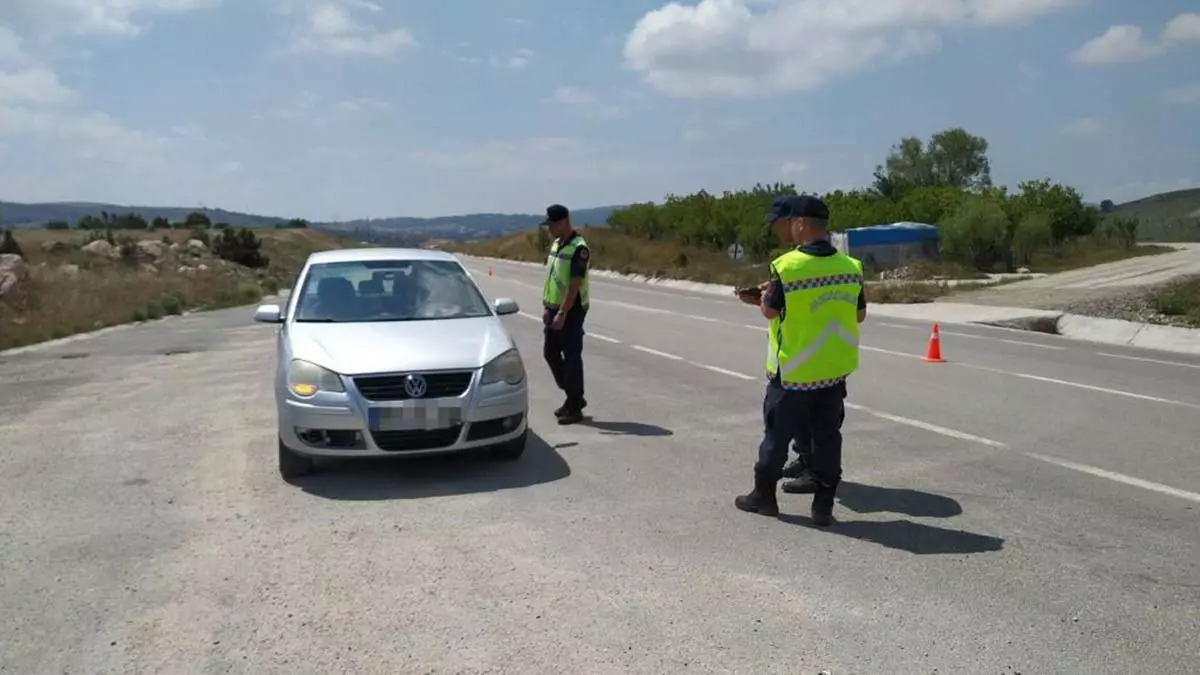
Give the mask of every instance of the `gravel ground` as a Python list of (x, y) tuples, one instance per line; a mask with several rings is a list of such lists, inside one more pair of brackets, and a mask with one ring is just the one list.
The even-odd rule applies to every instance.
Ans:
[(1196, 327), (1185, 317), (1163, 315), (1153, 308), (1152, 297), (1163, 285), (1151, 287), (1080, 289), (1025, 288), (1003, 287), (957, 293), (942, 297), (937, 301), (997, 306), (1019, 307), (1060, 311), (1087, 316), (1182, 327)]

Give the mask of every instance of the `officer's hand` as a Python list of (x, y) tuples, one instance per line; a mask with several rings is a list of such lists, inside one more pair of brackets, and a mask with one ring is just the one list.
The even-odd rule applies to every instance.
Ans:
[(742, 302), (747, 304), (756, 306), (760, 304), (761, 299), (760, 295), (744, 293), (737, 296)]
[(554, 330), (560, 330), (565, 326), (566, 315), (561, 312), (557, 312), (554, 317), (551, 324), (551, 328)]

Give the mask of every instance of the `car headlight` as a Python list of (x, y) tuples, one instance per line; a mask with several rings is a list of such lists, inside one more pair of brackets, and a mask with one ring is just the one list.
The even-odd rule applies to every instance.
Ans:
[(486, 385), (502, 382), (512, 385), (516, 385), (522, 382), (525, 377), (523, 362), (517, 349), (513, 348), (501, 354), (486, 365), (483, 370), (481, 384)]
[(307, 361), (296, 359), (291, 361), (289, 366), (287, 382), (289, 390), (295, 395), (302, 398), (309, 398), (322, 391), (340, 393), (345, 391), (341, 378), (334, 372)]

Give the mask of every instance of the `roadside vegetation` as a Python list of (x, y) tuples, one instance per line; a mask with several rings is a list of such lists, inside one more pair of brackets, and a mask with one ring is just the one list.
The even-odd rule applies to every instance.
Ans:
[[(939, 259), (892, 270), (868, 270), (869, 293), (881, 302), (926, 302), (956, 290), (980, 287), (981, 283), (951, 286), (931, 279), (984, 279), (989, 273), (1052, 272), (1170, 251), (1167, 247), (1139, 245), (1139, 217), (1108, 212), (1086, 205), (1076, 189), (1044, 179), (1022, 181), (1015, 190), (992, 184), (987, 141), (958, 127), (935, 134), (928, 142), (907, 137), (891, 148), (883, 165), (877, 166), (870, 187), (821, 195), (829, 206), (834, 231), (903, 221), (933, 224), (939, 228)], [(739, 285), (762, 281), (768, 261), (783, 250), (772, 231), (762, 225), (762, 217), (775, 195), (800, 192), (794, 184), (776, 183), (715, 195), (702, 191), (687, 196), (669, 195), (660, 203), (638, 203), (613, 212), (605, 227), (581, 227), (593, 251), (594, 265), (622, 273)], [(472, 255), (542, 262), (550, 244), (548, 232), (534, 229), (491, 240), (447, 245), (448, 249)], [(726, 252), (735, 242), (743, 247), (744, 257), (733, 261)]]
[(208, 222), (202, 213), (195, 213), (186, 223), (146, 222), (136, 215), (84, 217), (74, 227), (53, 223), (48, 229), (4, 231), (0, 238), (0, 349), (12, 348), (134, 321), (147, 321), (194, 310), (215, 309), (249, 304), (290, 285), (309, 253), (354, 244), (304, 227), (302, 220), (272, 229), (236, 229)]
[(1159, 314), (1167, 318), (1172, 323), (1194, 327), (1200, 327), (1200, 276), (1178, 280), (1165, 285), (1154, 292), (1150, 300), (1151, 307)]

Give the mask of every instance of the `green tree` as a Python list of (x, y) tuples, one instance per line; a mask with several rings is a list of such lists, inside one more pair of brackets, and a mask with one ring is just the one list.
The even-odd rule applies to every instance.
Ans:
[(171, 223), (163, 216), (157, 216), (151, 221), (150, 228), (155, 230), (160, 229), (168, 229), (171, 227)]
[(70, 229), (70, 225), (67, 221), (58, 219), (48, 221), (45, 225), (45, 228), (49, 230), (65, 230)]
[(113, 216), (109, 219), (109, 226), (114, 229), (121, 230), (144, 230), (149, 228), (149, 224), (141, 214), (130, 212), (129, 213)]
[(211, 227), (212, 221), (205, 213), (199, 212), (190, 212), (185, 219), (184, 226), (190, 229), (195, 229), (202, 228), (207, 229)]
[(1029, 265), (1032, 261), (1034, 253), (1051, 243), (1053, 239), (1053, 234), (1050, 216), (1043, 212), (1034, 212), (1024, 216), (1015, 226), (1011, 238), (1011, 248), (1015, 262), (1021, 265)]
[(294, 218), (282, 223), (278, 223), (275, 227), (278, 229), (304, 229), (309, 227), (309, 223), (307, 220), (300, 218)]
[(93, 215), (88, 214), (79, 218), (76, 227), (82, 230), (102, 230), (107, 226), (104, 220)]
[(968, 265), (976, 269), (989, 270), (1009, 256), (1009, 218), (1003, 209), (993, 198), (973, 196), (964, 200), (958, 208), (939, 223), (940, 248), (943, 255), (948, 259)]
[(1099, 212), (1083, 203), (1082, 198), (1078, 191), (1071, 187), (1054, 183), (1047, 179), (1025, 181), (1018, 184), (1018, 193), (1011, 198), (1009, 214), (1012, 219), (1018, 222), (1029, 214), (1036, 212), (1044, 213), (1049, 217), (1055, 244), (1060, 243), (1070, 238), (1091, 235), (1096, 229), (1099, 223)]
[(912, 189), (924, 187), (944, 187), (977, 191), (991, 186), (990, 163), (987, 153), (989, 146), (985, 138), (971, 134), (961, 127), (954, 127), (934, 134), (926, 144), (916, 137), (905, 137), (890, 149), (884, 164), (876, 167), (873, 188), (876, 193), (888, 199), (899, 200)]

